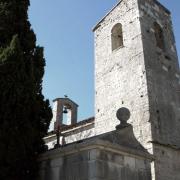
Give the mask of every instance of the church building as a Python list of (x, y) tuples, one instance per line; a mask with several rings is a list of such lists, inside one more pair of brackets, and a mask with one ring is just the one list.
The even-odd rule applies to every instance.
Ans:
[[(48, 136), (44, 138), (49, 149), (46, 153), (42, 154), (39, 159), (40, 165), (40, 180), (180, 180), (180, 76), (178, 60), (172, 24), (170, 11), (156, 0), (121, 0), (101, 19), (93, 29), (94, 34), (95, 56), (95, 117), (91, 117), (85, 120), (77, 122), (78, 105), (67, 97), (55, 99), (53, 103), (53, 118)], [(64, 120), (66, 115), (66, 123)]]

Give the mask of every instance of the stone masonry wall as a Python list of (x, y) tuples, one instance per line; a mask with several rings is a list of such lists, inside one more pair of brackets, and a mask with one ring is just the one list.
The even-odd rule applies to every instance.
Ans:
[[(147, 79), (148, 93), (150, 105), (150, 111), (151, 115), (150, 120), (152, 127), (152, 136), (153, 140), (164, 144), (168, 144), (180, 146), (180, 135), (179, 131), (180, 127), (180, 92), (179, 94), (180, 86), (180, 77), (178, 61), (171, 19), (171, 16), (163, 9), (151, 0), (140, 0), (140, 3), (139, 3), (141, 18), (140, 17), (142, 32), (143, 40), (144, 56), (146, 69)], [(156, 46), (156, 41), (155, 37), (153, 23), (156, 22), (162, 27), (164, 36), (164, 42), (165, 48), (161, 49)]]
[[(153, 148), (153, 153), (156, 157), (156, 160), (154, 164), (155, 168), (154, 177), (153, 179), (162, 180), (176, 180), (180, 179), (180, 151), (178, 150), (180, 146), (180, 97), (180, 80), (178, 60), (177, 55), (173, 30), (170, 13), (164, 8), (158, 4), (151, 0), (139, 0), (139, 6), (141, 17), (140, 19), (143, 39), (143, 43), (145, 64), (147, 76), (147, 82), (148, 92), (150, 107), (150, 117), (151, 129)], [(157, 22), (161, 27), (163, 31), (164, 49), (160, 49), (156, 44), (155, 33), (153, 25), (154, 22)]]
[[(108, 144), (105, 142), (98, 142), (93, 140), (89, 143), (90, 142), (85, 142), (77, 144), (72, 144), (68, 146), (50, 151), (42, 155), (39, 159), (40, 165), (39, 180), (100, 180), (151, 180), (150, 165), (150, 160), (142, 155), (135, 155), (133, 150), (129, 153), (121, 151), (115, 146)], [(126, 148), (123, 149), (126, 150)], [(141, 152), (138, 153), (141, 154)]]
[(154, 163), (154, 168), (156, 169), (151, 169), (154, 171), (152, 180), (179, 180), (180, 178), (180, 152), (178, 149), (174, 149), (170, 147), (164, 146), (158, 144), (154, 144), (153, 147), (153, 154), (155, 155), (156, 159)]
[[(96, 92), (95, 99), (95, 128), (96, 134), (99, 134), (113, 130), (118, 122), (116, 116), (117, 109), (124, 106), (130, 109), (131, 117), (129, 122), (133, 125), (135, 134), (137, 138), (141, 143), (145, 144), (147, 148), (151, 149), (151, 144), (146, 144), (146, 142), (151, 140), (151, 127), (149, 121), (150, 116), (149, 113), (149, 103), (146, 76), (146, 71), (144, 61), (144, 57), (140, 21), (140, 15), (137, 0), (124, 0), (119, 3), (103, 20), (95, 30), (95, 88)], [(124, 46), (114, 51), (111, 48), (111, 30), (116, 23), (121, 23), (123, 32), (123, 42)]]
[[(64, 137), (64, 141), (66, 141), (63, 143), (67, 144), (83, 140), (91, 137), (94, 136), (95, 132), (94, 123), (90, 123), (90, 124), (80, 127), (72, 129), (65, 131), (62, 132), (62, 133)], [(56, 143), (57, 143), (57, 139), (56, 134), (52, 134), (54, 135), (50, 135), (44, 139), (46, 144), (48, 147), (48, 149), (53, 149)], [(60, 144), (62, 144), (62, 135), (60, 138)]]
[[(118, 108), (124, 106), (130, 109), (131, 113), (130, 123), (133, 125), (136, 138), (152, 153), (155, 155), (156, 159), (152, 166), (152, 180), (180, 180), (180, 171), (178, 170), (180, 162), (179, 156), (180, 136), (179, 130), (180, 128), (180, 78), (178, 61), (171, 19), (169, 11), (161, 5), (155, 0), (122, 0), (112, 11), (105, 16), (95, 29), (95, 70), (96, 82), (95, 86), (96, 90), (95, 107), (96, 118), (95, 123), (95, 130), (97, 135), (114, 129), (117, 123), (115, 115)], [(111, 30), (116, 23), (122, 23), (124, 46), (114, 51), (111, 50)], [(156, 48), (156, 41), (153, 26), (153, 22), (157, 22), (162, 28), (164, 36), (164, 49)]]

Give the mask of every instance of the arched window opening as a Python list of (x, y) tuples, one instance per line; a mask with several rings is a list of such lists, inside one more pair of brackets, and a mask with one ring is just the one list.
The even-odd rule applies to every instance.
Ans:
[(155, 22), (154, 24), (154, 28), (156, 41), (156, 46), (160, 48), (160, 49), (164, 49), (164, 38), (163, 31), (161, 27), (158, 23)]
[(64, 105), (63, 108), (63, 120), (62, 124), (67, 125), (71, 125), (71, 119), (72, 113), (71, 106), (67, 105)]
[(123, 46), (123, 38), (122, 25), (119, 23), (117, 24), (112, 28), (111, 35), (112, 47), (112, 51), (117, 49)]

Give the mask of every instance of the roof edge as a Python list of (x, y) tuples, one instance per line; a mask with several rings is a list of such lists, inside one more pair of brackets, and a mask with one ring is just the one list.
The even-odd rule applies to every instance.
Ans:
[(154, 2), (160, 6), (160, 7), (164, 9), (166, 13), (170, 15), (171, 14), (170, 10), (169, 10), (162, 4), (157, 0), (154, 0)]
[(119, 0), (121, 1), (117, 3), (105, 16), (92, 28), (93, 33), (98, 27), (99, 27), (101, 22), (115, 9), (123, 0)]
[[(106, 15), (95, 25), (92, 29), (93, 32), (100, 27), (101, 22), (103, 22), (106, 17), (120, 4), (123, 0), (120, 0)], [(163, 8), (166, 13), (170, 15), (171, 14), (170, 10), (169, 10), (157, 0), (153, 0), (154, 2), (162, 8)]]
[(75, 102), (69, 98), (67, 97), (63, 98), (56, 98), (52, 101), (55, 102), (59, 100), (63, 100), (66, 99), (74, 104), (78, 107), (80, 106)]

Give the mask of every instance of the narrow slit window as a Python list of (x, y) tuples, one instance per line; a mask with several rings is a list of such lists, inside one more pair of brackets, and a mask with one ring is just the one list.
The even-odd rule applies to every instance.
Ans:
[(161, 27), (158, 23), (155, 22), (154, 25), (155, 36), (156, 42), (156, 46), (160, 48), (160, 49), (164, 49), (164, 38), (163, 31)]
[(112, 51), (117, 49), (123, 46), (123, 38), (122, 25), (119, 23), (117, 24), (112, 28), (111, 35), (112, 47)]

